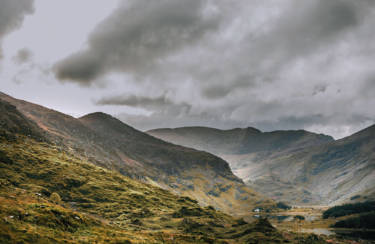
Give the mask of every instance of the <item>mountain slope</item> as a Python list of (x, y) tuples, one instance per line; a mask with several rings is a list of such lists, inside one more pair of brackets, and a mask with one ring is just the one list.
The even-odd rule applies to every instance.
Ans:
[(374, 147), (375, 141), (374, 126), (341, 140), (335, 142), (330, 136), (320, 135), (304, 131), (277, 131), (264, 133), (252, 128), (227, 130), (228, 131), (199, 127), (151, 130), (148, 133), (162, 139), (178, 144), (212, 152), (229, 162), (235, 174), (256, 190), (277, 200), (287, 201), (294, 204), (332, 204), (350, 200), (355, 197), (357, 201), (363, 199), (355, 195), (362, 195), (362, 197), (373, 197), (375, 184), (374, 179)]
[(303, 167), (302, 174), (295, 178), (294, 182), (303, 184), (310, 189), (312, 193), (320, 196), (322, 202), (329, 204), (338, 204), (349, 200), (352, 198), (357, 201), (368, 199), (375, 199), (375, 124), (361, 131), (350, 136), (323, 146), (318, 146), (290, 156), (289, 159), (277, 160), (273, 163), (287, 165), (287, 161), (297, 163), (304, 162)]
[[(30, 136), (41, 131), (36, 125), (12, 106), (0, 99), (2, 130), (0, 137), (0, 243), (229, 243), (299, 243), (313, 240), (317, 243), (325, 243), (322, 238), (306, 234), (280, 233), (266, 219), (260, 219), (250, 224), (218, 211), (210, 206), (202, 207), (192, 198), (175, 195), (168, 191), (130, 178), (111, 170), (96, 166), (62, 147)], [(18, 125), (22, 129), (15, 129)], [(18, 123), (15, 127), (14, 122)]]
[(165, 190), (133, 180), (118, 173), (101, 168), (80, 159), (58, 147), (43, 143), (19, 134), (15, 134), (15, 140), (10, 141), (0, 135), (0, 243), (7, 243), (177, 243), (239, 243), (244, 243), (257, 240), (268, 242), (279, 242), (284, 240), (281, 234), (268, 224), (261, 221), (250, 224), (216, 211), (211, 207), (201, 208), (196, 201), (189, 198), (176, 196)]
[(36, 124), (30, 121), (17, 110), (15, 106), (12, 105), (7, 102), (0, 100), (0, 112), (1, 116), (0, 125), (0, 133), (4, 136), (12, 137), (14, 133), (20, 134), (37, 139), (42, 140), (44, 139), (43, 133)]
[(244, 184), (240, 179), (233, 175), (227, 163), (222, 159), (208, 153), (178, 146), (163, 141), (136, 130), (108, 115), (101, 113), (91, 114), (78, 119), (72, 117), (44, 107), (13, 98), (4, 94), (0, 94), (0, 98), (15, 106), (27, 118), (39, 126), (50, 141), (63, 148), (78, 157), (100, 166), (117, 171), (127, 176), (170, 190), (175, 193), (192, 197), (198, 200), (200, 204), (204, 206), (211, 205), (218, 209), (235, 214), (246, 214), (256, 206), (272, 207), (273, 202), (255, 192)]

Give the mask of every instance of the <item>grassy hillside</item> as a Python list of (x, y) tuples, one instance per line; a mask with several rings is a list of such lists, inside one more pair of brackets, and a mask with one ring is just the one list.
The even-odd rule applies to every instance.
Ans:
[(263, 221), (251, 224), (246, 223), (216, 211), (211, 207), (202, 208), (192, 198), (176, 196), (165, 190), (132, 180), (118, 173), (107, 170), (81, 160), (57, 147), (22, 136), (17, 136), (17, 139), (11, 142), (4, 137), (0, 137), (0, 242), (14, 242), (18, 241), (33, 242), (75, 242), (79, 241), (92, 242), (123, 242), (129, 239), (133, 242), (156, 243), (170, 242), (187, 243), (211, 242), (220, 240), (229, 242), (245, 242), (255, 239), (269, 241), (280, 241), (284, 239), (280, 233)]
[(272, 200), (257, 193), (247, 186), (237, 177), (233, 174), (227, 162), (211, 154), (204, 152), (168, 143), (139, 131), (106, 114), (100, 113), (91, 114), (78, 119), (38, 105), (15, 99), (0, 93), (0, 98), (15, 106), (22, 116), (32, 123), (38, 126), (48, 140), (81, 159), (105, 168), (118, 171), (122, 174), (169, 190), (181, 195), (187, 195), (196, 199), (204, 206), (212, 205), (216, 208), (231, 214), (244, 215), (259, 205), (265, 208), (272, 208), (275, 204)]
[(166, 190), (126, 177), (118, 172), (100, 167), (59, 145), (54, 144), (42, 137), (34, 138), (34, 128), (38, 133), (38, 128), (10, 104), (3, 103), (1, 119), (17, 125), (11, 126), (3, 123), (0, 132), (0, 243), (7, 243), (260, 243), (278, 243), (286, 241), (294, 243), (318, 239), (314, 237), (280, 233), (266, 220), (262, 219), (250, 224), (217, 211), (211, 206), (201, 207), (197, 201), (185, 196), (177, 196)]

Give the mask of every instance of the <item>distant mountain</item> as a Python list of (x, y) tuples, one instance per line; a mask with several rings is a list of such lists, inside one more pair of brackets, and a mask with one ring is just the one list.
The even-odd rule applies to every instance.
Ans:
[(262, 132), (254, 128), (223, 130), (201, 127), (188, 127), (172, 129), (159, 129), (148, 131), (149, 134), (167, 141), (189, 147), (214, 153), (229, 162), (235, 174), (241, 178), (249, 185), (258, 191), (277, 200), (287, 201), (292, 204), (330, 204), (353, 200), (357, 201), (374, 197), (375, 176), (374, 165), (374, 152), (375, 138), (372, 127), (339, 141), (334, 141), (332, 137), (300, 130), (296, 131), (284, 131)]
[(193, 148), (200, 150), (204, 150), (216, 154), (244, 154), (268, 151), (291, 151), (327, 142), (333, 141), (332, 137), (321, 134), (316, 134), (302, 130), (294, 131), (284, 131), (262, 132), (260, 130), (250, 127), (242, 129), (243, 128), (239, 128), (228, 130), (223, 130), (205, 127), (181, 127), (183, 128), (167, 129), (159, 129), (151, 130), (147, 132), (149, 134), (177, 144)]
[(117, 171), (124, 175), (167, 189), (175, 193), (192, 197), (196, 199), (204, 206), (211, 205), (221, 210), (235, 214), (246, 214), (256, 206), (272, 207), (274, 202), (254, 191), (233, 174), (227, 162), (218, 157), (208, 153), (168, 143), (139, 131), (104, 113), (93, 113), (78, 119), (44, 107), (24, 101), (16, 99), (4, 94), (0, 94), (0, 99), (16, 107), (21, 115), (38, 127), (35, 131), (41, 131), (50, 142), (81, 158), (102, 167)]

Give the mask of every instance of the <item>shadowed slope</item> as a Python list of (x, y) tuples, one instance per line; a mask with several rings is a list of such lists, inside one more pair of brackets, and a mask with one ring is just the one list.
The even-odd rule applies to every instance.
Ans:
[(227, 130), (223, 130), (201, 127), (191, 127), (171, 129), (158, 129), (149, 131), (148, 133), (162, 139), (178, 144), (212, 152), (229, 162), (235, 174), (241, 178), (249, 185), (262, 193), (279, 200), (303, 204), (328, 204), (345, 201), (357, 195), (361, 195), (360, 199), (356, 197), (356, 202), (364, 197), (374, 198), (375, 174), (374, 168), (375, 160), (375, 125), (364, 130), (342, 140), (334, 141), (331, 137), (300, 130), (296, 131), (285, 131), (261, 132), (252, 128)]

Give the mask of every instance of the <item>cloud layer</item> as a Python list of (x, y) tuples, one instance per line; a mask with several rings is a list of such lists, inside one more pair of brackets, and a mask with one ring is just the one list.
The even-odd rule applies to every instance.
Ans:
[(181, 1), (167, 0), (156, 1), (139, 0), (135, 1), (123, 2), (115, 12), (99, 25), (90, 36), (88, 42), (88, 49), (74, 54), (66, 58), (56, 65), (57, 77), (61, 79), (67, 79), (76, 80), (82, 82), (90, 82), (104, 74), (112, 71), (135, 72), (143, 72), (153, 68), (160, 59), (187, 45), (191, 45), (205, 35), (207, 31), (215, 29), (217, 22), (215, 17), (204, 13), (204, 0)]
[[(1, 0), (0, 3), (0, 44), (4, 36), (15, 29), (20, 27), (24, 19), (25, 15), (33, 13), (34, 9), (33, 8), (34, 0)], [(0, 50), (0, 58), (2, 55), (1, 48)]]
[[(265, 130), (302, 128), (334, 134), (337, 138), (375, 122), (375, 113), (370, 108), (375, 105), (375, 87), (373, 66), (375, 50), (373, 26), (375, 26), (375, 2), (370, 0), (355, 1), (345, 0), (334, 0), (300, 1), (296, 0), (268, 1), (253, 0), (249, 2), (221, 0), (164, 0), (158, 1), (135, 0), (122, 2), (116, 10), (96, 27), (88, 38), (86, 48), (65, 58), (54, 66), (57, 79), (89, 86), (107, 80), (113, 74), (124, 74), (122, 90), (110, 97), (96, 99), (98, 105), (108, 106), (112, 105), (144, 109), (147, 113), (135, 116), (125, 114), (119, 115), (123, 120), (143, 129), (165, 126), (203, 125), (227, 128), (252, 125)], [(135, 94), (126, 87), (137, 86)]]

